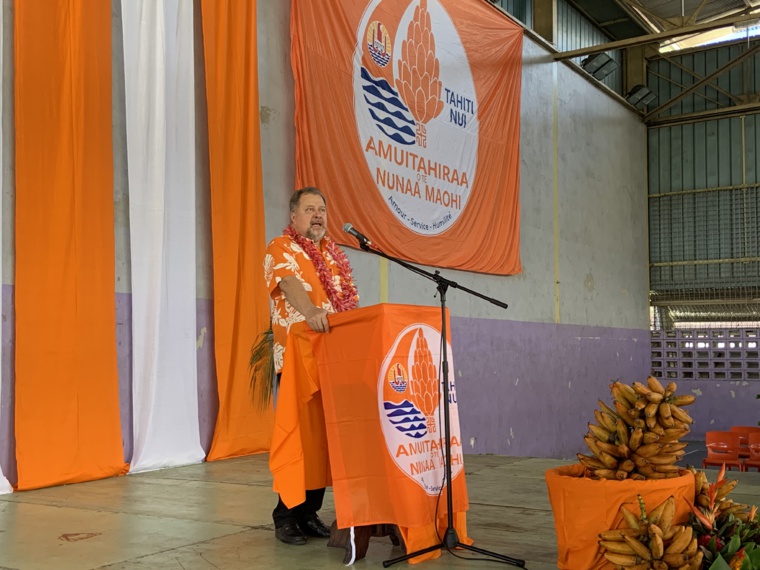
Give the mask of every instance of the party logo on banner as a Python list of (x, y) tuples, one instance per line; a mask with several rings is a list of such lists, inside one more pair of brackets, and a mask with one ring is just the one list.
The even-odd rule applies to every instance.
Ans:
[(438, 0), (415, 0), (407, 5), (391, 0), (374, 0), (369, 3), (357, 31), (357, 48), (354, 59), (354, 101), (356, 124), (364, 155), (376, 188), (389, 211), (409, 229), (419, 234), (431, 236), (445, 232), (457, 221), (467, 204), (477, 167), (479, 130), (478, 109), (474, 83), (467, 56), (454, 23)]
[[(378, 398), (382, 428), (388, 452), (398, 467), (409, 477), (415, 481), (431, 496), (440, 493), (445, 471), (444, 456), (443, 395), (439, 389), (438, 366), (439, 350), (432, 351), (430, 347), (438, 347), (440, 343), (440, 332), (427, 324), (414, 324), (404, 329), (398, 336), (384, 360), (378, 382)], [(463, 454), (461, 445), (455, 384), (451, 380), (445, 397), (449, 397), (451, 433), (452, 477), (456, 477), (463, 467)]]

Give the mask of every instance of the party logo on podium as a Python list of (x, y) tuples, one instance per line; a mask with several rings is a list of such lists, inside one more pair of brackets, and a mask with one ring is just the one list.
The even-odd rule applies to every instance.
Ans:
[[(396, 464), (406, 475), (415, 481), (431, 496), (440, 492), (445, 470), (444, 458), (445, 454), (443, 416), (443, 397), (449, 397), (451, 434), (452, 478), (464, 468), (454, 378), (451, 374), (447, 383), (448, 389), (444, 395), (441, 390), (437, 364), (440, 357), (440, 332), (427, 324), (418, 323), (405, 328), (398, 336), (384, 359), (378, 382), (378, 399), (383, 433), (388, 451)], [(449, 362), (451, 367), (451, 350), (449, 346)]]
[(439, 0), (370, 0), (359, 25), (354, 62), (354, 108), (357, 128), (364, 156), (377, 190), (392, 214), (409, 229), (421, 235), (438, 235), (448, 230), (459, 218), (466, 206), (477, 170), (479, 131), (478, 106), (474, 81), (465, 50), (455, 25)]

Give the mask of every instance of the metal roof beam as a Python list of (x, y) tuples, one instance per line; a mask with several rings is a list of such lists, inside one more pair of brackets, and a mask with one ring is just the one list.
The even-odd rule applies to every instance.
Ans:
[(636, 0), (619, 0), (633, 10), (638, 11), (646, 17), (660, 25), (661, 28), (665, 30), (671, 29), (676, 26), (674, 23), (660, 16), (649, 9)]
[[(660, 53), (660, 57), (675, 67), (676, 67), (689, 74), (698, 80), (702, 80), (705, 78), (694, 71), (679, 63), (673, 58)], [(715, 90), (716, 92), (721, 93), (729, 98), (736, 103), (738, 103), (738, 97), (714, 83), (711, 82), (706, 85)]]
[(698, 112), (664, 117), (653, 119), (646, 121), (647, 126), (654, 128), (654, 127), (669, 126), (701, 122), (709, 119), (735, 117), (748, 114), (752, 114), (760, 112), (760, 103), (745, 104)]
[(692, 14), (689, 18), (686, 23), (689, 24), (695, 24), (700, 13), (707, 3), (708, 0), (702, 0), (699, 5)]
[(760, 51), (760, 45), (757, 46), (743, 53), (701, 80), (668, 101), (656, 108), (645, 116), (645, 121), (657, 115), (674, 104), (683, 99), (696, 90), (708, 84), (714, 79), (727, 71), (746, 59), (752, 56)]
[(598, 26), (603, 28), (622, 23), (625, 23), (630, 22), (630, 18), (626, 17), (622, 17), (624, 18), (619, 18), (602, 22), (598, 22), (597, 24)]
[[(671, 77), (668, 77), (653, 71), (651, 69), (647, 72), (654, 76), (664, 80), (673, 85), (682, 89), (686, 89), (687, 86), (677, 82)], [(715, 104), (719, 108), (724, 108), (725, 106), (719, 100), (713, 99), (706, 95), (699, 93), (695, 93), (695, 96), (698, 96), (710, 102)]]
[(681, 36), (732, 26), (739, 23), (753, 21), (758, 19), (758, 14), (749, 14), (742, 16), (725, 18), (652, 34), (607, 43), (585, 48), (561, 52), (554, 55), (554, 60), (560, 61), (628, 47), (653, 43)]

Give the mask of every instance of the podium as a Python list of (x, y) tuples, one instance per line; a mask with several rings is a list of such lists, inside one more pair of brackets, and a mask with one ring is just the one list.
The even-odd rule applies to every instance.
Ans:
[[(304, 501), (306, 490), (333, 486), (338, 529), (387, 524), (398, 525), (409, 553), (438, 543), (447, 522), (443, 434), (443, 396), (450, 401), (454, 525), (463, 543), (470, 544), (466, 531), (467, 495), (451, 349), (448, 341), (450, 372), (445, 395), (439, 388), (440, 336), (440, 310), (432, 307), (381, 304), (329, 316), (330, 333), (315, 333), (304, 323), (295, 324), (289, 333), (278, 397), (270, 456), (275, 489), (289, 508)], [(440, 550), (412, 559), (416, 562), (439, 557)]]

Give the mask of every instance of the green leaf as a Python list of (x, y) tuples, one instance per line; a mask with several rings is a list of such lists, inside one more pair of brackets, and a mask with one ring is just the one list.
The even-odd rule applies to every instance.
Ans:
[[(750, 552), (748, 553), (748, 557), (752, 562), (754, 566), (760, 568), (760, 548), (755, 548)], [(754, 546), (754, 543), (750, 543), (753, 544)]]
[(734, 519), (732, 514), (727, 517), (725, 521), (722, 525), (717, 532), (717, 536), (727, 536), (729, 527), (734, 523)]
[(713, 563), (709, 568), (709, 570), (731, 570), (728, 564), (721, 555), (718, 555)]
[(259, 334), (251, 350), (249, 362), (251, 390), (257, 402), (262, 409), (266, 409), (270, 404), (272, 397), (275, 378), (275, 373), (273, 353), (273, 333), (271, 325), (269, 329)]
[(734, 534), (726, 545), (721, 551), (721, 554), (730, 559), (741, 547), (741, 541), (739, 535)]

